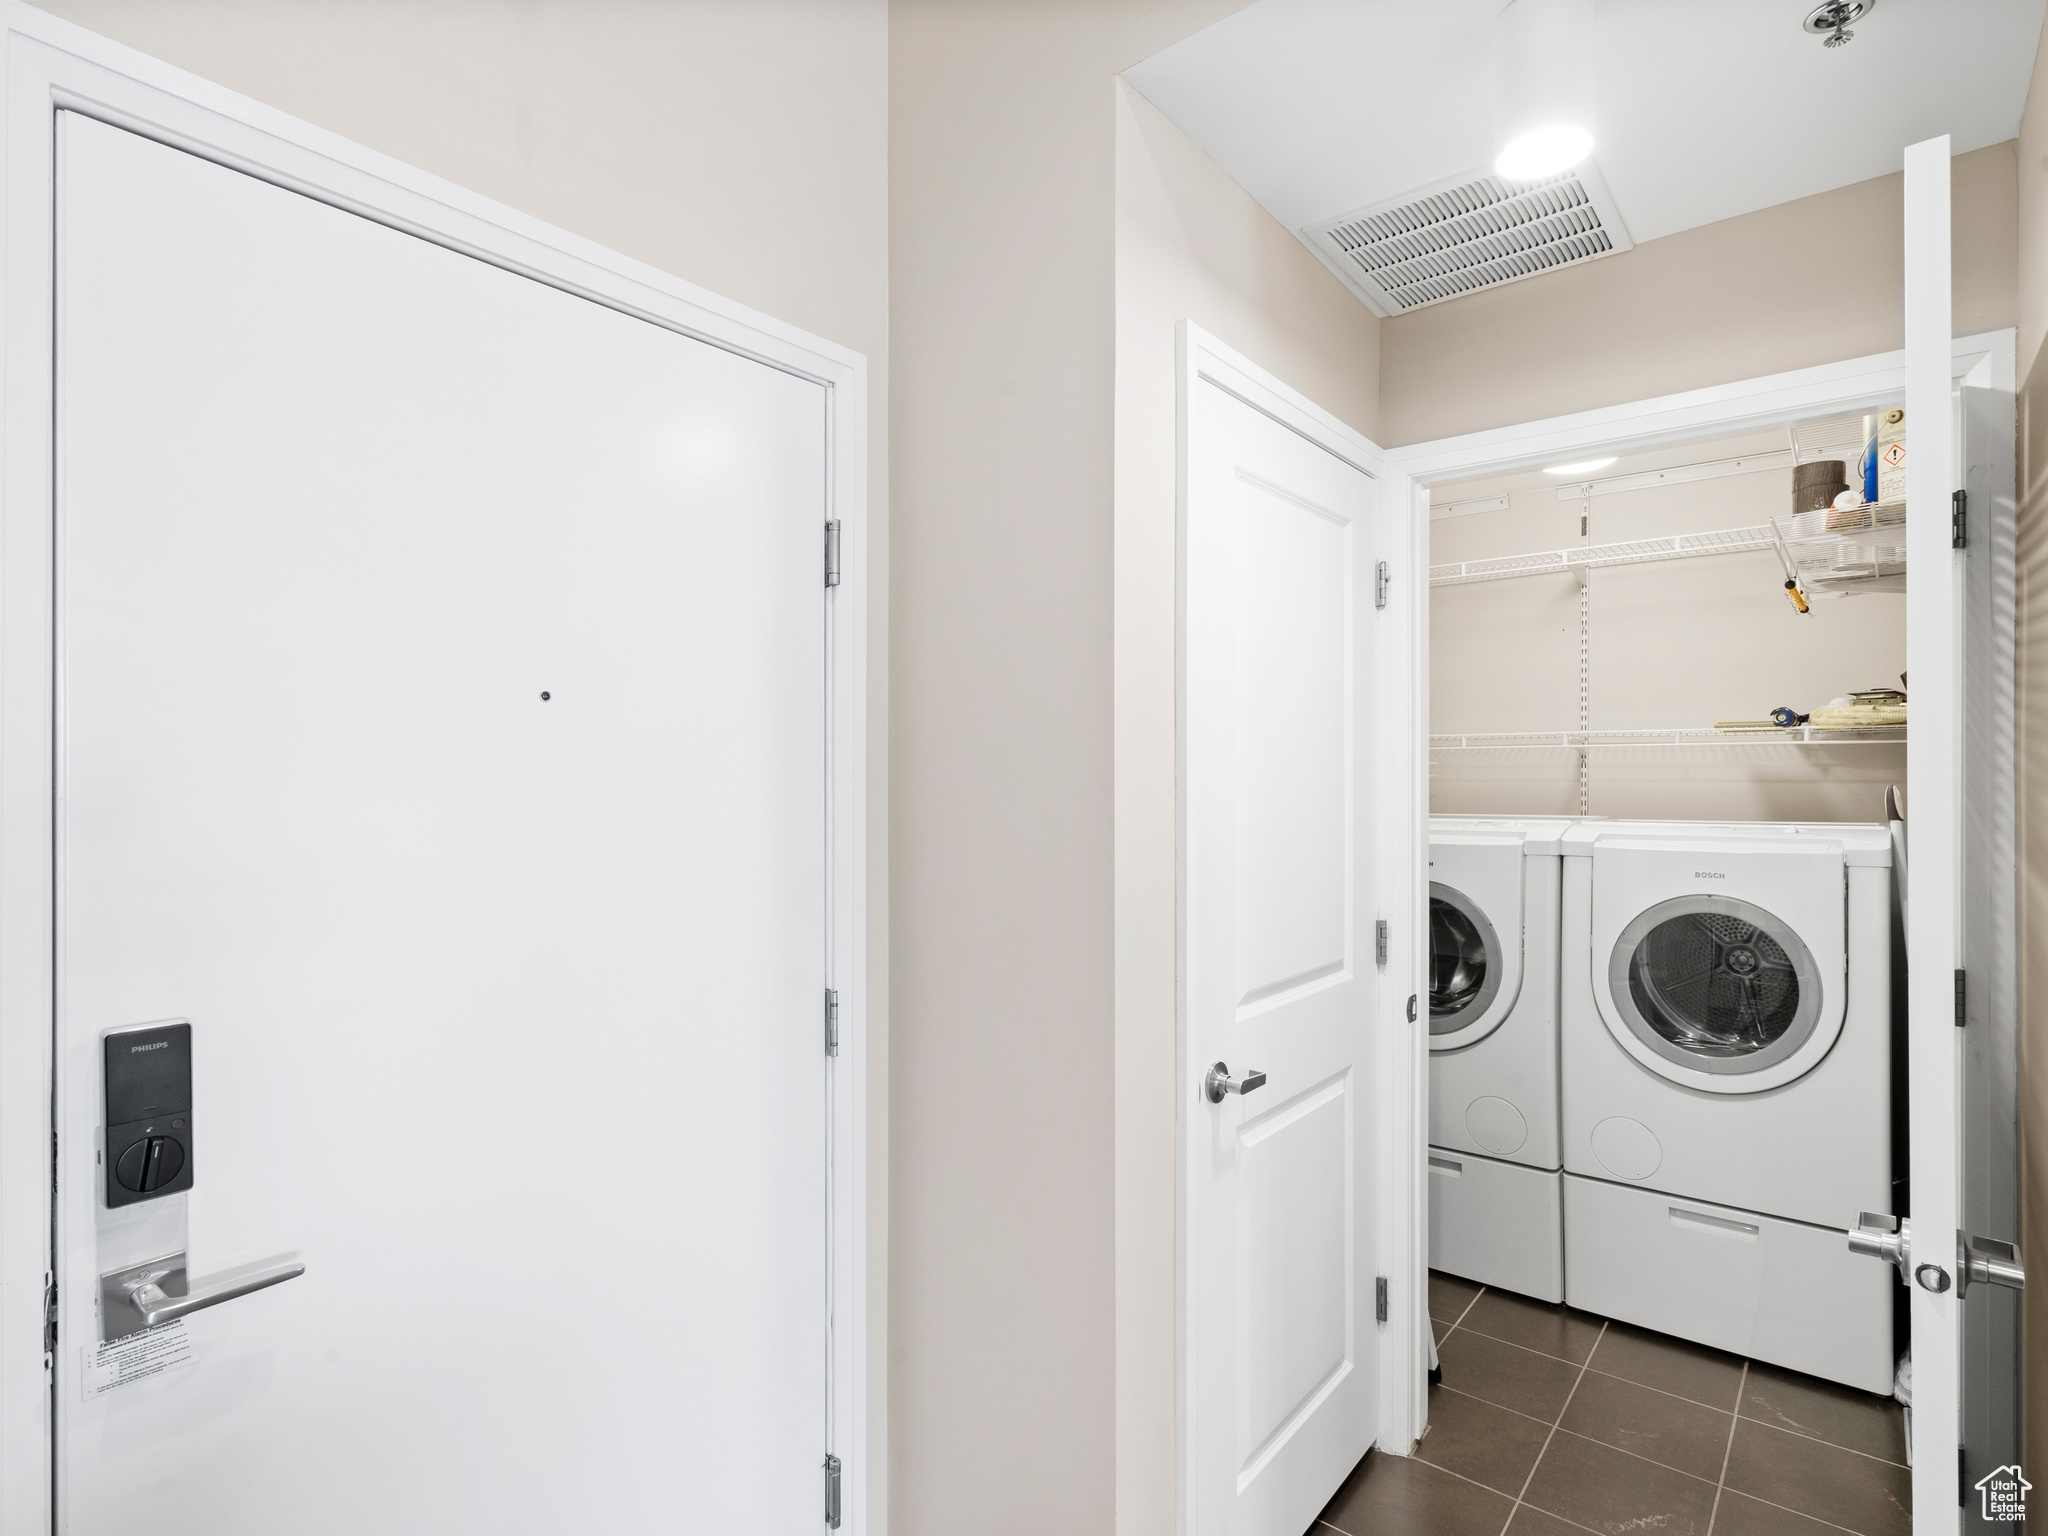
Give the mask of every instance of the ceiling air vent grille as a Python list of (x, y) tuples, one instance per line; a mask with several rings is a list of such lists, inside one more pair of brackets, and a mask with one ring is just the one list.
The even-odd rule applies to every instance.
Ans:
[(1561, 175), (1528, 182), (1509, 181), (1483, 169), (1304, 230), (1309, 242), (1354, 290), (1381, 315), (1395, 314), (1631, 248), (1633, 244), (1596, 169), (1589, 162)]

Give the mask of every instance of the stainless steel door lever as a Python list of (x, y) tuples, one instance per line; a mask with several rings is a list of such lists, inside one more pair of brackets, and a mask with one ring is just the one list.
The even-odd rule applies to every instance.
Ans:
[(303, 1275), (304, 1262), (282, 1261), (236, 1272), (194, 1290), (188, 1286), (185, 1254), (181, 1252), (100, 1276), (101, 1342), (106, 1343)]
[(1893, 1264), (1898, 1268), (1902, 1281), (1911, 1275), (1911, 1239), (1910, 1222), (1885, 1214), (1860, 1212), (1857, 1225), (1847, 1233), (1847, 1244), (1851, 1252)]
[(1226, 1096), (1232, 1094), (1246, 1095), (1264, 1085), (1267, 1080), (1266, 1074), (1258, 1069), (1250, 1070), (1241, 1081), (1233, 1079), (1226, 1064), (1220, 1061), (1212, 1065), (1205, 1079), (1205, 1090), (1208, 1101), (1213, 1104), (1221, 1104)]
[(1958, 1232), (1957, 1289), (1959, 1295), (1966, 1296), (1971, 1286), (1989, 1284), (2023, 1291), (2025, 1284), (2024, 1270), (2013, 1244)]

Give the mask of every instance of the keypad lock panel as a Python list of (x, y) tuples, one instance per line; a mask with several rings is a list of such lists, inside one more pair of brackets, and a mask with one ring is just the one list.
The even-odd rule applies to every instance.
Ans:
[(116, 1208), (191, 1189), (194, 1175), (191, 1050), (191, 1026), (177, 1021), (110, 1033), (104, 1037), (105, 1143), (102, 1154), (107, 1207)]

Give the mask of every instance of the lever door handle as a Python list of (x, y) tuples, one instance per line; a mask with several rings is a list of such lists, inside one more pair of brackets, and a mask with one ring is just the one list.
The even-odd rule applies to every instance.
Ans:
[(1206, 1098), (1213, 1104), (1220, 1104), (1228, 1094), (1247, 1094), (1263, 1086), (1268, 1076), (1262, 1071), (1255, 1069), (1247, 1072), (1243, 1079), (1233, 1079), (1226, 1064), (1219, 1061), (1212, 1065), (1205, 1079)]
[(1988, 1284), (2019, 1290), (2025, 1289), (2024, 1269), (2014, 1246), (2005, 1242), (1973, 1236), (1958, 1232), (1957, 1290), (1959, 1295), (1966, 1295), (1970, 1286)]
[(1851, 1252), (1896, 1265), (1903, 1280), (1912, 1274), (1910, 1219), (1904, 1220), (1886, 1214), (1861, 1212), (1856, 1227), (1847, 1232), (1847, 1244)]
[(177, 1296), (170, 1296), (155, 1282), (147, 1282), (134, 1291), (134, 1303), (145, 1324), (152, 1326), (237, 1298), (302, 1275), (306, 1271), (303, 1263), (293, 1262), (273, 1266), (228, 1283)]
[(1896, 1218), (1887, 1214), (1859, 1212), (1858, 1225), (1847, 1233), (1847, 1243), (1851, 1252), (1897, 1265), (1902, 1282), (1910, 1286), (1915, 1283), (1931, 1293), (1942, 1294), (1950, 1289), (1953, 1279), (1939, 1263), (1914, 1261), (1910, 1218)]
[(186, 1285), (186, 1256), (179, 1252), (134, 1268), (101, 1275), (101, 1323), (103, 1343), (111, 1343), (123, 1337), (304, 1275), (306, 1265), (298, 1261), (278, 1261), (193, 1290)]

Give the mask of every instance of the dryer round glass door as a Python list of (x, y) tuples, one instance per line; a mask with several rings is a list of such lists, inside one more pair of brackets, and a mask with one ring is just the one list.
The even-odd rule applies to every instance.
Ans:
[(1441, 1037), (1457, 1035), (1480, 1022), (1499, 992), (1504, 969), (1504, 958), (1494, 926), (1478, 903), (1449, 885), (1430, 883), (1430, 932), (1429, 1025), (1433, 1047), (1469, 1044), (1469, 1040), (1448, 1041)]
[(1761, 906), (1726, 896), (1690, 896), (1665, 901), (1642, 912), (1623, 929), (1611, 954), (1608, 981), (1614, 1003), (1632, 1033), (1658, 1057), (1697, 1072), (1732, 1075), (1762, 1071), (1793, 1056), (1814, 1033), (1822, 1002), (1819, 971), (1807, 946), (1791, 928)]

